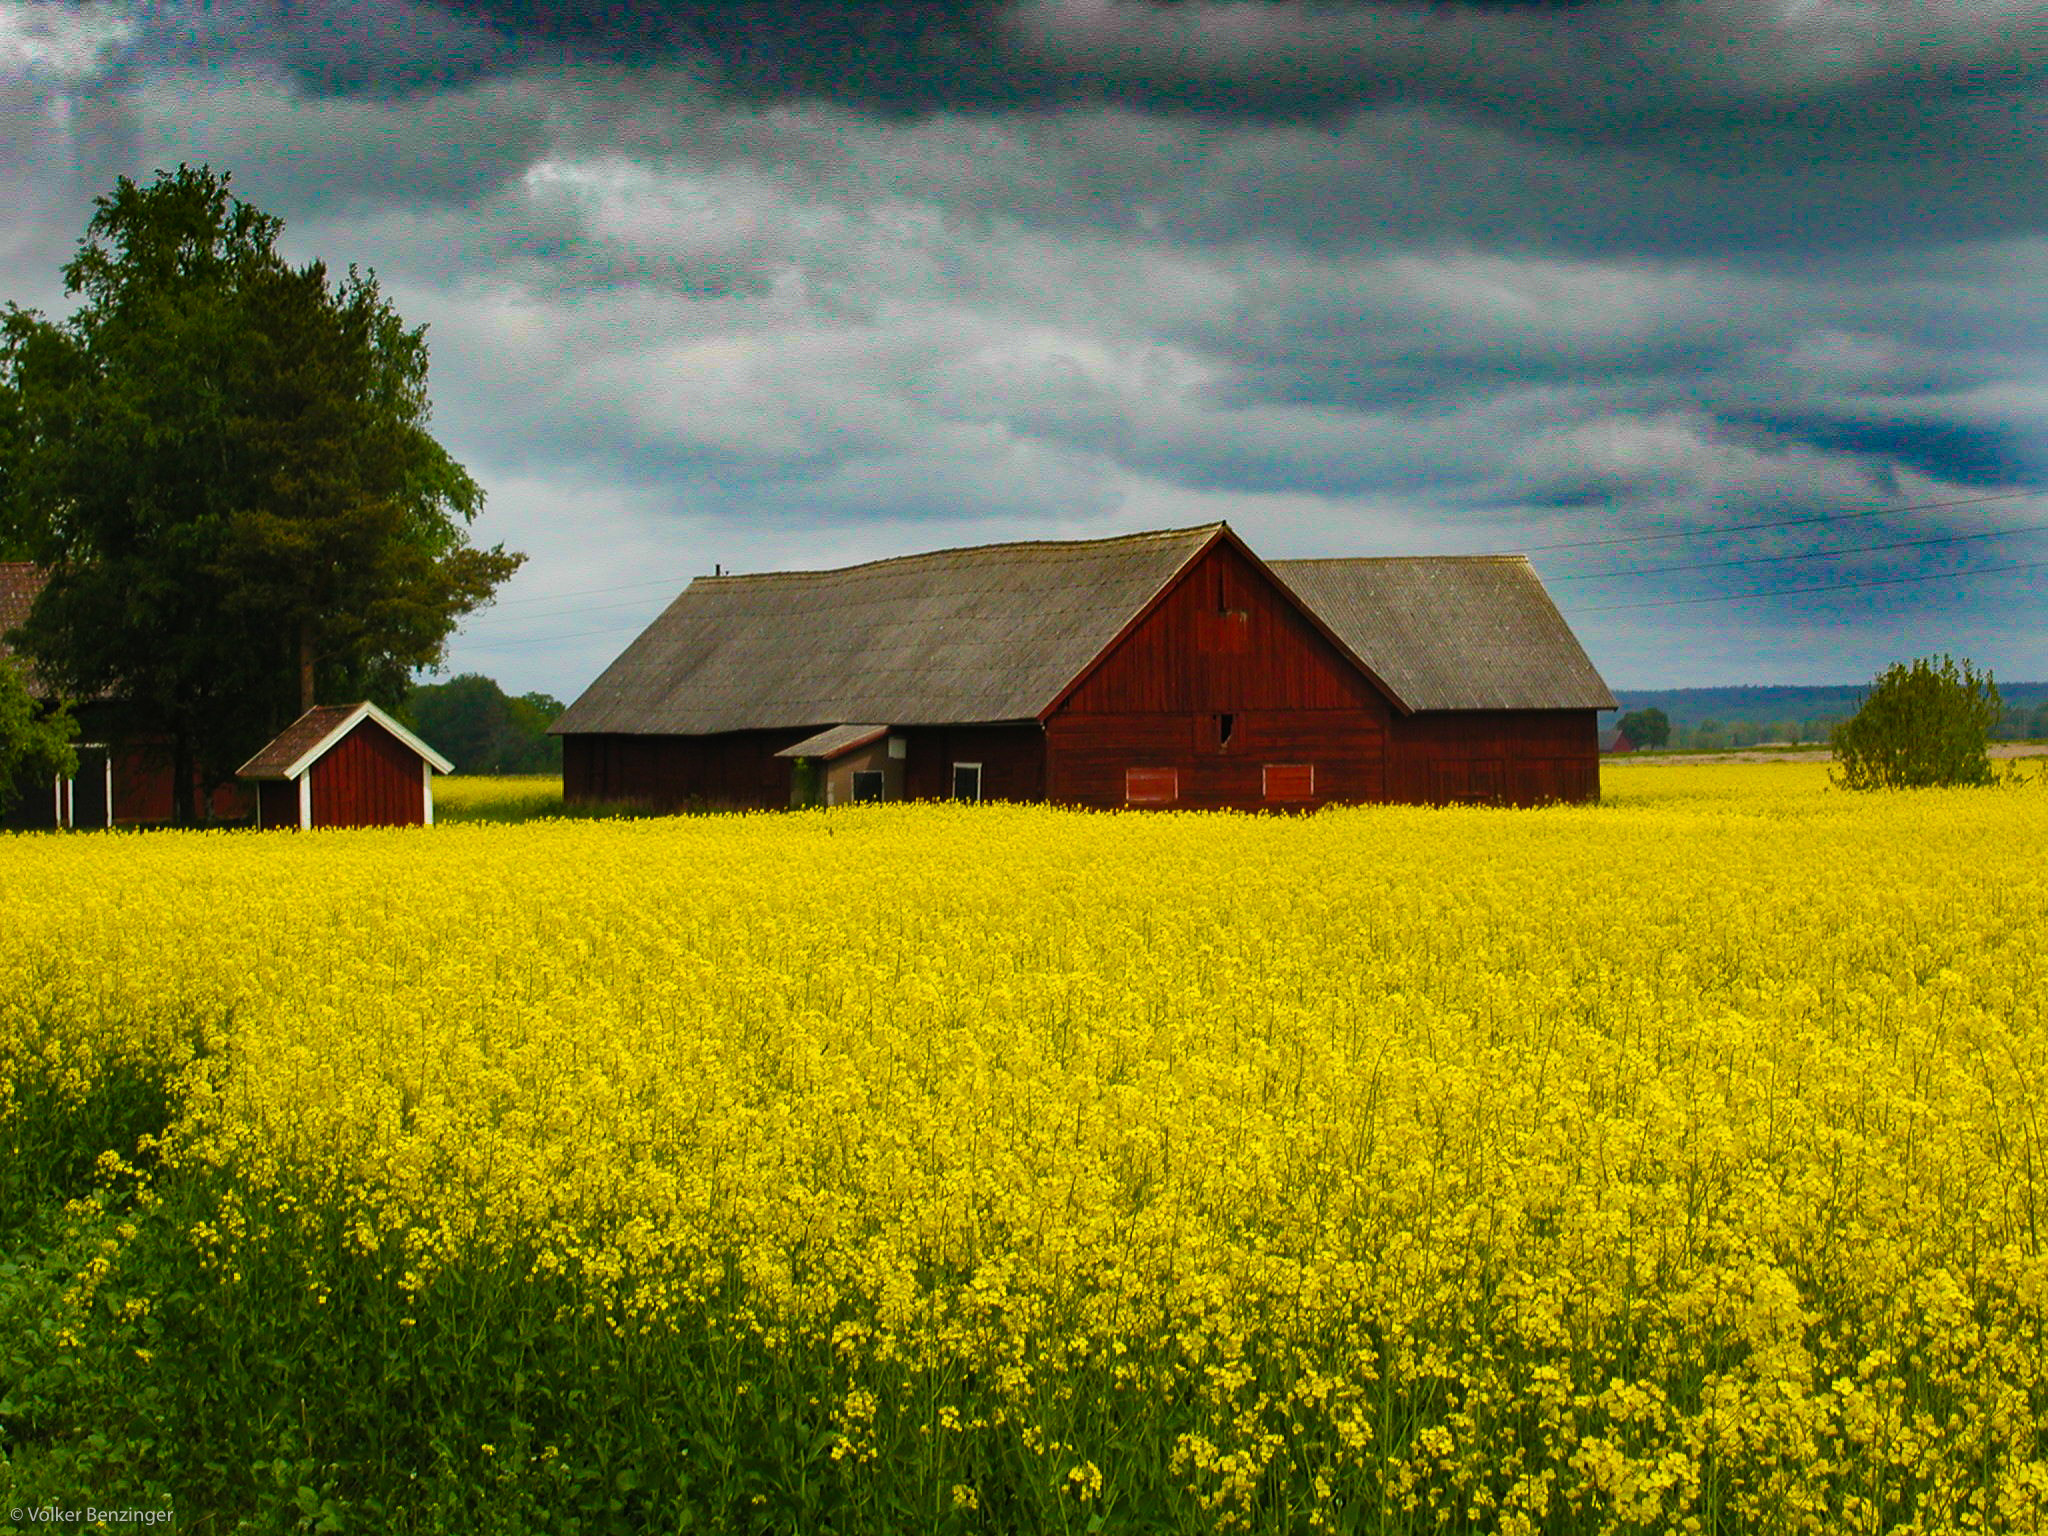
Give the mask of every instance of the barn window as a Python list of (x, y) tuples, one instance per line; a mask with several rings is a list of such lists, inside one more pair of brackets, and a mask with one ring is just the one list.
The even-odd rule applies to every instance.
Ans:
[(1172, 768), (1143, 768), (1133, 767), (1126, 770), (1126, 803), (1134, 805), (1154, 805), (1174, 803), (1178, 798), (1178, 772)]
[(982, 799), (982, 765), (978, 763), (957, 763), (953, 763), (951, 799), (964, 801), (977, 802)]
[(1219, 748), (1228, 747), (1234, 734), (1235, 716), (1231, 713), (1222, 713), (1217, 716), (1218, 738)]
[(882, 770), (855, 770), (852, 774), (852, 800), (856, 803), (867, 801), (881, 801), (884, 797), (884, 774)]
[(1282, 801), (1311, 799), (1314, 795), (1314, 764), (1266, 764), (1263, 771), (1263, 785), (1264, 797), (1269, 800)]

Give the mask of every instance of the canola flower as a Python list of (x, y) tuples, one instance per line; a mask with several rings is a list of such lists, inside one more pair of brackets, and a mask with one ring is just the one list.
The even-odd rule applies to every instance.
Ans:
[(797, 814), (301, 834), (24, 837), (0, 842), (0, 1117), (19, 1113), (17, 1084), (84, 1105), (98, 1080), (142, 1062), (168, 1074), (173, 1112), (153, 1178), (209, 1191), (187, 1236), (223, 1288), (257, 1264), (288, 1265), (315, 1302), (364, 1283), (423, 1309), (463, 1276), (510, 1269), (620, 1340), (707, 1340), (706, 1391), (746, 1397), (769, 1360), (829, 1419), (834, 1475), (855, 1480), (914, 1463), (938, 1505), (974, 1529), (1001, 1479), (1031, 1482), (1078, 1527), (1148, 1488), (1186, 1529), (1833, 1530), (2039, 1529), (2048, 1522), (2048, 1264), (2043, 1092), (2048, 1086), (2048, 795), (2029, 789), (1847, 796), (1813, 766), (1607, 768), (1608, 804), (1524, 812), (1365, 807), (1300, 818), (1076, 814), (1024, 807), (892, 806)]

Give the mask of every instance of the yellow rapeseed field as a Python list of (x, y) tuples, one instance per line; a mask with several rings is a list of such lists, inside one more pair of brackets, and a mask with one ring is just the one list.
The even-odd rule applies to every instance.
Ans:
[[(81, 1105), (110, 1072), (168, 1072), (172, 1115), (160, 1143), (122, 1154), (146, 1188), (204, 1191), (178, 1229), (222, 1294), (282, 1274), (311, 1316), (374, 1291), (405, 1327), (478, 1305), (480, 1276), (547, 1300), (546, 1325), (616, 1339), (620, 1361), (684, 1340), (690, 1389), (727, 1408), (767, 1394), (815, 1415), (842, 1528), (892, 1479), (964, 1529), (1125, 1517), (1137, 1528), (1877, 1531), (2048, 1527), (2048, 1020), (2048, 786), (1853, 797), (1811, 765), (1607, 768), (1605, 805), (1524, 811), (1363, 808), (1290, 819), (947, 806), (374, 832), (27, 837), (0, 840), (0, 1048), (6, 1080)], [(534, 1466), (566, 1453), (540, 1435), (516, 1453)], [(485, 1431), (449, 1456), (509, 1456)]]

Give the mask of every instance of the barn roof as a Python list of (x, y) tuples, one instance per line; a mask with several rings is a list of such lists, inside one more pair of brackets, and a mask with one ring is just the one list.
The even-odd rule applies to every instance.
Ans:
[[(706, 734), (753, 729), (820, 729), (804, 756), (848, 748), (838, 732), (880, 732), (877, 721), (896, 726), (1035, 720), (1109, 648), (1188, 564), (1219, 536), (1237, 541), (1225, 524), (1095, 540), (988, 545), (880, 561), (837, 570), (697, 578), (550, 727), (554, 733)], [(1406, 710), (1613, 708), (1615, 702), (1523, 556), (1275, 561), (1267, 565), (1320, 628)]]
[(1011, 543), (947, 550), (825, 571), (697, 578), (550, 728), (557, 733), (695, 734), (875, 721), (904, 725), (1033, 720), (1223, 528), (1211, 525), (1085, 541)]
[(1613, 708), (1617, 703), (1523, 555), (1288, 560), (1268, 562), (1271, 568), (1412, 711)]
[[(35, 599), (47, 582), (47, 571), (30, 562), (0, 562), (0, 657), (12, 657), (14, 653), (6, 638), (9, 632), (25, 623)], [(24, 663), (16, 663), (23, 666), (24, 679), (33, 695), (41, 691), (34, 676), (28, 673)]]
[(366, 718), (371, 719), (443, 773), (453, 772), (452, 764), (377, 705), (366, 701), (355, 704), (316, 706), (308, 710), (237, 770), (236, 777), (260, 780), (294, 780)]

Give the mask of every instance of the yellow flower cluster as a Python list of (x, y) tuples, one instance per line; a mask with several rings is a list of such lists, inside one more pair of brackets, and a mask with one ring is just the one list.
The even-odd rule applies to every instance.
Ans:
[[(109, 1063), (160, 1060), (177, 1073), (169, 1167), (220, 1184), (222, 1217), (194, 1236), (232, 1274), (238, 1244), (328, 1245), (412, 1296), (463, 1265), (504, 1264), (574, 1287), (593, 1319), (628, 1335), (683, 1329), (820, 1361), (840, 1459), (858, 1470), (910, 1425), (938, 1446), (1003, 1435), (1074, 1503), (1112, 1506), (1132, 1414), (1169, 1426), (1162, 1466), (1206, 1524), (1337, 1526), (1363, 1501), (1503, 1530), (2037, 1528), (2048, 1520), (2048, 1108), (2048, 796), (2027, 789), (1848, 796), (1810, 766), (1608, 768), (1606, 804), (1525, 812), (1368, 807), (1298, 818), (1076, 814), (1024, 807), (884, 806), (811, 813), (306, 834), (25, 837), (0, 842), (0, 1064), (85, 1093)], [(936, 1485), (975, 1508), (972, 1469)]]

